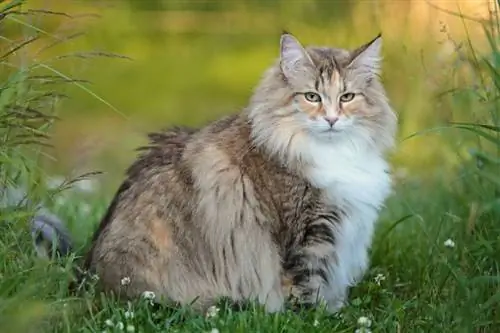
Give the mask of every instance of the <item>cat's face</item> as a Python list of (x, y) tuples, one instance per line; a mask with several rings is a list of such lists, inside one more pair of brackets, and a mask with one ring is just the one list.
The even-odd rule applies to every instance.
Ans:
[(393, 145), (396, 123), (396, 117), (389, 104), (382, 85), (379, 80), (382, 38), (379, 36), (370, 42), (352, 51), (327, 47), (303, 47), (296, 38), (289, 34), (282, 34), (279, 62), (267, 72), (252, 99), (250, 116), (253, 120), (254, 134), (257, 143), (263, 143), (273, 151), (287, 155), (298, 147), (306, 147), (311, 139), (328, 145), (337, 143), (341, 144), (354, 145), (356, 149), (362, 146), (382, 150), (389, 148)]
[(291, 94), (289, 109), (306, 130), (316, 137), (328, 140), (332, 140), (341, 135), (347, 135), (351, 132), (364, 130), (379, 129), (384, 126), (383, 122), (387, 120), (383, 113), (391, 111), (381, 105), (374, 105), (378, 103), (384, 103), (385, 99), (380, 100), (382, 92), (378, 79), (380, 60), (381, 36), (352, 52), (337, 49), (325, 48), (303, 48), (295, 38), (287, 33), (281, 36), (281, 51), (280, 64), (281, 70)]

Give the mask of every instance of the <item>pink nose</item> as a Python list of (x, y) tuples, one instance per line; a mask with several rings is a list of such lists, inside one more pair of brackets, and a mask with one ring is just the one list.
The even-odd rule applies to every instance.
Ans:
[(336, 122), (338, 121), (338, 117), (329, 117), (325, 116), (324, 119), (329, 123), (330, 127), (333, 127)]

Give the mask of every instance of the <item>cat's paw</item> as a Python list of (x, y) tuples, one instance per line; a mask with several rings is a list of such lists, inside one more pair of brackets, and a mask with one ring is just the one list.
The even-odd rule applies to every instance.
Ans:
[(267, 312), (271, 313), (283, 311), (285, 302), (284, 297), (281, 291), (282, 290), (271, 290), (267, 295), (264, 302), (265, 308)]
[(331, 314), (337, 313), (338, 312), (346, 305), (346, 301), (343, 299), (333, 299), (335, 300), (331, 300), (326, 303), (326, 311)]

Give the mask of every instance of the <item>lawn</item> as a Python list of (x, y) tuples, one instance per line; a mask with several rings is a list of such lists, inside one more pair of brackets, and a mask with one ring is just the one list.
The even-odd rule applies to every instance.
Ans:
[[(276, 314), (267, 314), (255, 304), (250, 304), (244, 309), (235, 309), (222, 302), (205, 314), (195, 313), (189, 309), (154, 305), (146, 298), (127, 303), (121, 303), (94, 290), (94, 281), (88, 281), (80, 294), (69, 294), (68, 287), (74, 263), (88, 248), (91, 236), (112, 198), (114, 188), (103, 189), (97, 185), (102, 176), (93, 175), (63, 182), (49, 175), (40, 165), (46, 151), (40, 145), (47, 142), (60, 97), (56, 87), (76, 82), (64, 82), (56, 72), (45, 80), (52, 81), (53, 86), (32, 78), (42, 66), (34, 60), (26, 66), (15, 68), (0, 85), (0, 177), (2, 186), (0, 220), (0, 333), (27, 332), (323, 332), (500, 332), (500, 60), (498, 20), (494, 16), (493, 25), (484, 25), (489, 49), (480, 53), (465, 42), (466, 54), (464, 75), (474, 76), (475, 81), (459, 80), (446, 97), (447, 106), (458, 110), (456, 114), (465, 114), (473, 106), (475, 118), (466, 122), (451, 119), (399, 140), (400, 147), (414, 142), (439, 136), (438, 144), (448, 144), (454, 163), (418, 172), (408, 172), (399, 156), (397, 165), (394, 169), (395, 183), (394, 191), (381, 215), (371, 253), (371, 266), (363, 281), (351, 290), (349, 304), (336, 315), (325, 313), (322, 308), (287, 311)], [(28, 220), (40, 201), (68, 225), (76, 244), (75, 253), (68, 258), (56, 258), (50, 261), (38, 259), (33, 249)], [(1, 68), (8, 68), (14, 48), (24, 45), (13, 43), (0, 50)], [(12, 189), (22, 187), (28, 200), (18, 205), (6, 205), (5, 201), (12, 198)], [(12, 5), (0, 3), (0, 27), (4, 18), (17, 14), (1, 15), (18, 8), (13, 0)]]
[[(498, 312), (499, 289), (499, 255), (500, 228), (498, 224), (498, 213), (481, 213), (478, 209), (493, 196), (475, 182), (462, 180), (450, 187), (443, 186), (441, 180), (436, 178), (431, 184), (423, 184), (417, 179), (407, 178), (397, 187), (382, 216), (372, 252), (372, 265), (363, 282), (352, 290), (349, 305), (337, 315), (330, 315), (321, 310), (288, 311), (281, 314), (267, 315), (259, 307), (250, 305), (248, 309), (238, 311), (221, 303), (216, 310), (201, 316), (186, 309), (151, 306), (147, 299), (123, 305), (93, 291), (91, 282), (81, 297), (69, 296), (66, 288), (71, 265), (66, 261), (59, 263), (44, 262), (35, 259), (27, 228), (9, 226), (2, 235), (1, 254), (3, 261), (1, 286), (2, 302), (2, 328), (4, 332), (115, 332), (127, 330), (139, 332), (209, 332), (216, 329), (222, 332), (355, 332), (361, 317), (368, 317), (373, 332), (493, 332), (500, 323)], [(65, 191), (66, 200), (55, 205), (53, 209), (68, 223), (80, 245), (84, 248), (94, 227), (103, 213), (108, 199), (81, 192), (76, 185), (72, 191)], [(81, 221), (92, 221), (83, 229)]]

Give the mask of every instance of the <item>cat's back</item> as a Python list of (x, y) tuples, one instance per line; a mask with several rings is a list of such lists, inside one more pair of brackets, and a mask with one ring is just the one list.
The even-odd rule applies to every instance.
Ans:
[[(227, 171), (231, 166), (236, 166), (239, 153), (234, 151), (238, 147), (243, 150), (249, 150), (241, 137), (245, 136), (236, 116), (227, 116), (198, 129), (183, 127), (177, 127), (149, 134), (149, 143), (138, 149), (140, 154), (127, 170), (125, 179), (117, 191), (106, 213), (94, 235), (93, 246), (103, 248), (115, 246), (114, 242), (122, 239), (133, 238), (135, 233), (154, 233), (155, 226), (152, 221), (161, 221), (163, 225), (167, 224), (184, 229), (188, 228), (200, 197), (200, 185), (209, 184), (210, 176), (217, 172), (217, 166)], [(168, 232), (174, 233), (174, 229)]]
[(149, 144), (139, 148), (140, 154), (127, 171), (126, 178), (115, 197), (120, 205), (109, 208), (117, 214), (121, 211), (128, 215), (128, 219), (137, 214), (137, 218), (151, 210), (158, 214), (158, 198), (165, 201), (174, 200), (188, 195), (192, 185), (191, 171), (187, 169), (184, 159), (186, 148), (200, 130), (184, 127), (175, 127), (162, 131), (149, 134)]

